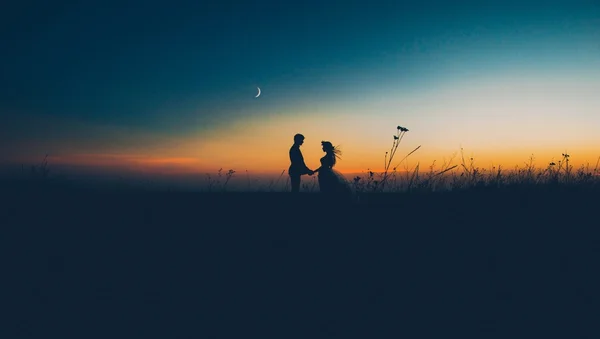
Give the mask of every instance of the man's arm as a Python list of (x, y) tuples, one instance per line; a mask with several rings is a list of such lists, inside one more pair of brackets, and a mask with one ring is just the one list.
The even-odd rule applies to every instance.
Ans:
[(299, 150), (302, 165), (304, 168), (304, 170), (306, 174), (311, 174), (312, 176), (312, 170), (307, 167), (305, 163), (302, 155), (300, 151)]
[(300, 150), (299, 149), (295, 149), (290, 152), (290, 156), (292, 163), (296, 165), (299, 170), (304, 174), (308, 174), (312, 172), (306, 165), (304, 161), (303, 156)]

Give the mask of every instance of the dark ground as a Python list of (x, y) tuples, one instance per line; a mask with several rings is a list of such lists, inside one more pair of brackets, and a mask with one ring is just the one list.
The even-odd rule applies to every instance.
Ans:
[(600, 268), (599, 196), (589, 190), (514, 190), (415, 195), (400, 194), (363, 196), (360, 204), (343, 204), (316, 194), (250, 193), (209, 194), (191, 193), (164, 193), (6, 192), (0, 212), (3, 270), (2, 307), (9, 311), (1, 328), (10, 332), (2, 338), (272, 338), (447, 338), (451, 337), (500, 338), (587, 338), (598, 337)]

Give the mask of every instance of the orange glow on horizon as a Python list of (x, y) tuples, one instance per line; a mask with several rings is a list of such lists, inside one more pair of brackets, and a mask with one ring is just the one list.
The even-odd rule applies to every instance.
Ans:
[[(221, 168), (225, 170), (234, 169), (238, 174), (247, 171), (253, 174), (279, 174), (286, 171), (289, 164), (286, 152), (269, 168), (249, 166), (242, 168), (231, 166), (213, 166), (193, 157), (157, 156), (151, 156), (127, 154), (79, 154), (48, 157), (48, 163), (53, 164), (112, 169), (116, 170), (121, 169), (139, 171), (160, 174), (193, 174), (212, 173)], [(434, 172), (456, 165), (461, 166), (463, 160), (459, 151), (444, 157), (436, 157), (429, 153), (419, 156), (417, 152), (405, 160), (396, 168), (396, 172), (409, 172), (414, 170), (418, 164), (420, 172), (428, 172), (433, 164)], [(473, 155), (473, 167), (484, 169), (489, 169), (500, 166), (507, 171), (516, 167), (523, 168), (530, 160), (531, 154), (520, 152), (521, 157), (517, 158), (508, 154), (497, 153), (493, 156), (485, 155)], [(368, 158), (372, 163), (378, 162), (383, 165), (358, 167), (354, 166), (357, 162), (365, 163), (364, 159), (340, 159), (335, 169), (345, 174), (356, 174), (372, 172), (379, 173), (384, 172), (383, 157), (374, 155)], [(578, 159), (571, 154), (570, 163), (574, 168), (589, 165), (593, 170), (598, 162), (599, 156), (590, 155)], [(545, 153), (541, 156), (533, 155), (533, 165), (537, 168), (544, 168), (552, 161), (556, 162), (561, 160), (561, 154), (554, 156)], [(317, 167), (320, 154), (314, 158), (315, 152), (304, 152), (306, 164), (313, 169)], [(464, 155), (466, 165), (470, 167), (471, 155), (465, 150)], [(405, 154), (404, 154), (391, 163), (399, 162)], [(393, 164), (388, 171), (393, 172)]]
[(49, 156), (48, 160), (50, 164), (66, 165), (101, 168), (124, 169), (148, 172), (159, 174), (184, 174), (197, 173), (201, 167), (201, 162), (198, 158), (184, 157), (164, 157), (137, 155), (111, 154), (73, 154), (75, 155), (57, 156)]

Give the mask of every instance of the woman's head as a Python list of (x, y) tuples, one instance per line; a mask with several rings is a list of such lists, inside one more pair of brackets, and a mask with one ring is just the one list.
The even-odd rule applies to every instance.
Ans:
[(329, 153), (334, 152), (335, 148), (332, 144), (331, 142), (327, 141), (322, 141), (322, 148), (324, 152)]
[(332, 163), (335, 164), (336, 162), (336, 158), (340, 158), (342, 152), (337, 148), (333, 146), (331, 142), (327, 141), (322, 141), (322, 148), (324, 152), (332, 158)]

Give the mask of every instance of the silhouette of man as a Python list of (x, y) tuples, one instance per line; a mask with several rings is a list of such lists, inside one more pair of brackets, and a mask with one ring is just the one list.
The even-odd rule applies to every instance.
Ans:
[(294, 143), (291, 147), (289, 153), (291, 164), (289, 168), (288, 173), (290, 177), (292, 192), (294, 193), (298, 193), (300, 189), (301, 175), (309, 174), (310, 175), (314, 174), (314, 171), (310, 170), (305, 164), (300, 148), (304, 141), (305, 137), (301, 134), (296, 134), (294, 137)]

